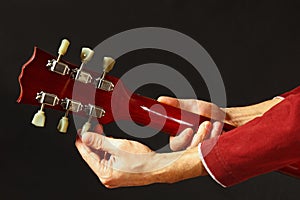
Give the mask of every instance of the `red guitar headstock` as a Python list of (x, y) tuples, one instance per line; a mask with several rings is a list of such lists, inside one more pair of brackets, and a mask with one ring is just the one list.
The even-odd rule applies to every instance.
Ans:
[[(93, 117), (98, 119), (100, 123), (105, 124), (112, 122), (114, 119), (111, 112), (111, 97), (113, 88), (119, 81), (119, 79), (106, 74), (113, 68), (114, 62), (112, 58), (105, 57), (103, 63), (103, 70), (102, 74), (84, 69), (84, 64), (90, 60), (93, 55), (93, 51), (88, 48), (83, 48), (81, 54), (82, 63), (80, 67), (60, 59), (66, 53), (69, 43), (67, 40), (63, 40), (58, 52), (58, 58), (36, 47), (32, 56), (28, 62), (23, 65), (21, 74), (19, 76), (19, 81), (21, 89), (20, 96), (16, 102), (41, 106), (41, 109), (34, 115), (32, 122), (35, 126), (43, 127), (45, 123), (44, 107), (50, 107), (53, 109), (64, 111), (66, 113), (59, 123), (58, 128), (60, 132), (66, 132), (68, 124), (67, 115), (72, 112), (80, 115)], [(124, 88), (123, 98), (126, 98), (126, 92)]]

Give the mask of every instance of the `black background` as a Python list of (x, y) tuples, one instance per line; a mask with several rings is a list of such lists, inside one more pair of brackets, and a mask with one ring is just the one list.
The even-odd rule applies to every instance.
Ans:
[[(139, 27), (152, 26), (170, 28), (181, 32), (193, 38), (205, 48), (217, 65), (222, 75), (226, 89), (229, 106), (245, 105), (263, 101), (298, 86), (300, 82), (299, 39), (300, 32), (299, 28), (300, 8), (298, 1), (237, 0), (233, 1), (202, 0), (196, 1), (163, 0), (157, 1), (98, 1), (94, 2), (84, 1), (21, 1), (9, 0), (1, 3), (1, 28), (0, 32), (1, 44), (1, 76), (0, 80), (1, 94), (2, 126), (0, 152), (0, 199), (97, 199), (120, 198), (136, 199), (168, 197), (174, 199), (190, 198), (205, 199), (299, 199), (300, 181), (274, 172), (259, 176), (238, 185), (225, 189), (218, 185), (209, 177), (196, 178), (173, 184), (156, 184), (144, 187), (124, 188), (110, 190), (103, 187), (96, 177), (80, 157), (74, 145), (76, 131), (74, 126), (70, 126), (70, 134), (62, 135), (55, 130), (57, 120), (62, 115), (47, 109), (48, 121), (45, 129), (37, 129), (30, 124), (31, 117), (37, 108), (29, 105), (20, 105), (15, 102), (20, 91), (17, 79), (22, 65), (31, 55), (34, 44), (55, 54), (61, 38), (67, 37), (71, 42), (70, 50), (65, 58), (74, 63), (79, 63), (79, 53), (82, 46), (94, 47), (108, 37), (125, 30)], [(118, 75), (136, 65), (149, 62), (158, 62), (177, 67), (187, 64), (176, 56), (160, 51), (138, 51), (122, 56), (118, 61), (117, 66), (126, 66), (119, 70), (114, 68), (113, 75)], [(144, 87), (141, 92), (155, 99), (161, 94), (171, 94), (168, 90), (155, 86)], [(204, 91), (205, 84), (190, 75), (191, 82), (197, 91)], [(121, 135), (114, 123), (106, 127), (106, 131), (116, 136)], [(166, 142), (168, 137), (164, 135), (148, 141), (150, 146), (156, 146), (158, 140)], [(197, 95), (203, 99), (208, 99), (206, 91)]]

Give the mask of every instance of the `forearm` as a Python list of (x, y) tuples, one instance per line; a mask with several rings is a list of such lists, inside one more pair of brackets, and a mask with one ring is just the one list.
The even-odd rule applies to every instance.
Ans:
[(256, 104), (248, 106), (238, 107), (234, 107), (222, 109), (226, 114), (226, 120), (229, 121), (236, 126), (241, 126), (255, 118), (261, 116), (271, 108), (276, 105), (282, 101), (283, 100), (279, 98), (275, 98), (270, 100), (269, 100)]

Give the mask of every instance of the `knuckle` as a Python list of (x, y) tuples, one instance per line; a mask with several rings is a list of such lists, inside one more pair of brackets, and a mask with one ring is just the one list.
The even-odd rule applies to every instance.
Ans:
[(101, 182), (106, 188), (110, 189), (118, 187), (118, 178), (114, 177), (116, 176), (110, 176), (112, 177), (104, 178), (99, 178)]
[(104, 183), (104, 185), (107, 189), (111, 189), (116, 188), (110, 185), (105, 185)]
[(101, 183), (105, 186), (108, 187), (106, 186), (111, 186), (113, 182), (113, 179), (111, 178), (100, 178)]

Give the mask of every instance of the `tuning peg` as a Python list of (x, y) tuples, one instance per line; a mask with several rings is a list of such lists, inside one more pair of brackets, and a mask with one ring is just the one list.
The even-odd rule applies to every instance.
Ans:
[(69, 123), (68, 116), (68, 115), (70, 111), (74, 112), (78, 112), (82, 110), (83, 106), (81, 103), (81, 102), (66, 98), (61, 100), (61, 105), (64, 110), (66, 110), (65, 114), (60, 120), (57, 127), (58, 131), (62, 133), (66, 133), (68, 128)]
[(109, 57), (104, 57), (103, 60), (103, 72), (101, 76), (101, 79), (104, 79), (107, 73), (111, 71), (113, 68), (115, 64), (115, 60), (113, 58)]
[(57, 59), (48, 60), (48, 64), (45, 66), (47, 66), (49, 70), (57, 73), (61, 75), (66, 75), (70, 73), (70, 69), (66, 63), (60, 62), (62, 56), (65, 55), (70, 44), (70, 43), (67, 39), (63, 39), (60, 46), (58, 50), (58, 55)]
[(42, 104), (41, 109), (37, 111), (37, 114), (36, 112), (31, 122), (34, 125), (38, 127), (44, 127), (46, 118), (45, 114), (43, 110), (44, 106), (44, 104)]
[(80, 58), (81, 56), (81, 62), (82, 62), (79, 68), (74, 69), (72, 74), (71, 77), (80, 82), (85, 83), (91, 83), (92, 79), (92, 75), (89, 73), (82, 70), (82, 69), (84, 65), (85, 64), (92, 59), (93, 55), (94, 55), (94, 51), (89, 48), (85, 47), (83, 47), (81, 53)]
[(44, 127), (46, 119), (46, 118), (45, 114), (43, 110), (45, 106), (45, 105), (54, 106), (58, 104), (59, 100), (59, 99), (56, 95), (48, 93), (42, 91), (38, 93), (37, 94), (36, 99), (40, 104), (41, 102), (41, 107), (34, 116), (31, 122), (34, 125), (38, 127)]
[(105, 79), (106, 74), (112, 70), (115, 64), (115, 60), (113, 58), (109, 57), (104, 57), (103, 60), (103, 72), (101, 76), (95, 80), (95, 82), (96, 88), (101, 89), (107, 91), (112, 91), (114, 87), (114, 84), (110, 81)]
[(86, 121), (82, 128), (81, 133), (87, 132), (91, 127), (91, 121), (93, 117), (98, 118), (100, 118), (104, 116), (105, 114), (105, 110), (103, 108), (90, 104), (87, 105), (86, 104), (84, 109), (86, 113), (89, 117), (87, 121), (87, 123)]
[(69, 114), (67, 114), (61, 118), (57, 127), (58, 131), (62, 133), (66, 133), (68, 128), (69, 123), (67, 115)]
[(60, 46), (58, 50), (58, 54), (57, 63), (63, 55), (65, 55), (70, 44), (70, 43), (67, 39), (63, 39)]
[(103, 72), (107, 73), (112, 70), (115, 64), (115, 60), (113, 58), (109, 57), (104, 57), (103, 60)]
[(81, 59), (81, 62), (84, 63), (89, 62), (92, 58), (94, 54), (94, 51), (89, 48), (85, 47), (83, 47), (81, 53), (81, 57), (80, 55)]

